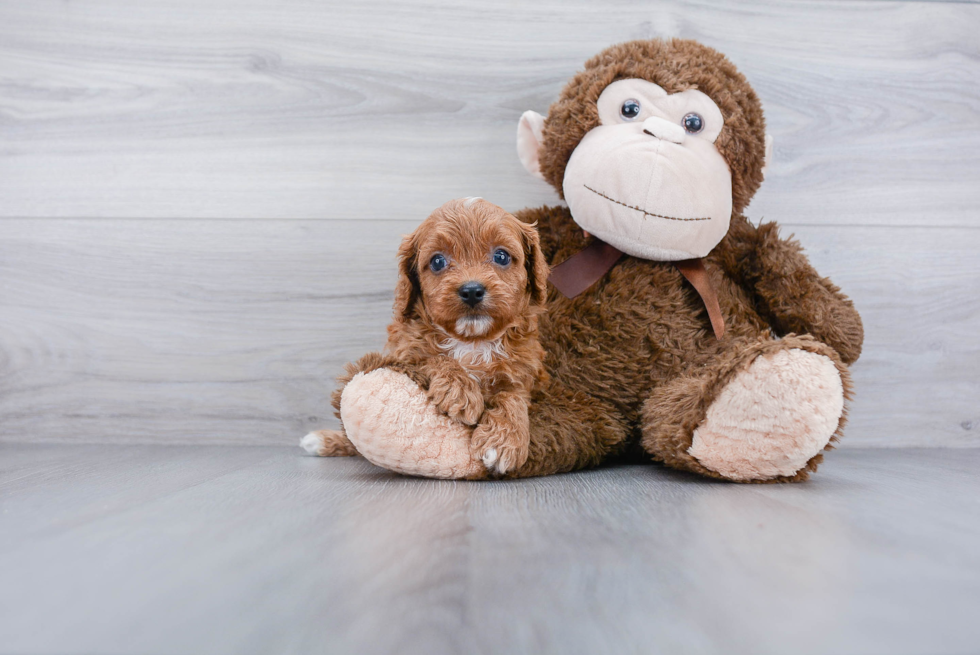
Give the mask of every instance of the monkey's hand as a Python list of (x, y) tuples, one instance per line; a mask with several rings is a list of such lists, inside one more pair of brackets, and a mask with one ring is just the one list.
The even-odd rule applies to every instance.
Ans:
[(743, 220), (733, 224), (729, 240), (734, 246), (729, 266), (735, 269), (738, 276), (754, 290), (758, 309), (768, 320), (777, 334), (784, 336), (791, 333), (811, 335), (835, 349), (847, 365), (857, 360), (861, 352), (864, 333), (861, 319), (851, 300), (828, 279), (823, 277), (813, 268), (798, 242), (780, 237), (776, 223), (764, 223), (756, 229)]
[(485, 409), (483, 396), (478, 381), (469, 375), (468, 371), (452, 358), (439, 356), (426, 361), (423, 368), (429, 379), (427, 395), (440, 411), (455, 420), (467, 425), (476, 425)]
[(504, 392), (496, 395), (490, 400), (490, 404), (481, 421), (472, 434), (471, 449), (474, 454), (483, 461), (484, 466), (492, 473), (504, 475), (519, 468), (527, 461), (529, 454), (530, 437), (527, 400), (521, 395), (511, 392)]

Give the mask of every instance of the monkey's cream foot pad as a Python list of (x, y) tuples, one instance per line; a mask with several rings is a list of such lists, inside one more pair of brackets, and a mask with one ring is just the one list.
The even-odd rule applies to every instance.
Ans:
[(702, 424), (695, 431), (689, 453), (705, 466), (734, 480), (762, 480), (793, 475), (826, 446), (838, 427), (843, 411), (843, 385), (835, 364), (825, 356), (797, 349), (791, 349), (760, 357), (728, 383), (711, 405)]
[(367, 373), (358, 373), (344, 388), (341, 403), (341, 415), (348, 437), (361, 455), (374, 464), (407, 475), (449, 479), (485, 477), (486, 468), (470, 454), (470, 429), (438, 412), (421, 389), (405, 375), (386, 369), (380, 369)]

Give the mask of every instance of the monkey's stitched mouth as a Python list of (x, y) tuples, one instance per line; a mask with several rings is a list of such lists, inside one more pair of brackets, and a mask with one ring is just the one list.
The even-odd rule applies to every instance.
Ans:
[(710, 217), (686, 218), (680, 218), (667, 216), (648, 211), (642, 208), (626, 204), (596, 190), (583, 183), (584, 188), (607, 200), (630, 209), (641, 212), (645, 217), (649, 216), (682, 222), (711, 220)]

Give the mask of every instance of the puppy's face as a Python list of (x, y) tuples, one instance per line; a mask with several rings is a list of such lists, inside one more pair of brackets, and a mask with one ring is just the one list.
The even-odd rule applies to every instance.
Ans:
[(462, 340), (493, 339), (515, 324), (534, 307), (543, 305), (547, 272), (540, 249), (536, 230), (491, 203), (479, 199), (453, 200), (434, 211), (401, 246), (402, 278), (395, 308), (402, 302), (404, 315), (423, 314), (451, 335)]

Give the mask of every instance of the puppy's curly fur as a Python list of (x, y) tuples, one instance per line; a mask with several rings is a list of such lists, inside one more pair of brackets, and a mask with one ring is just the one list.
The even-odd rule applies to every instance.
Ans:
[[(538, 340), (538, 317), (544, 310), (547, 294), (548, 267), (540, 247), (537, 229), (479, 197), (449, 201), (430, 215), (402, 244), (399, 251), (399, 280), (395, 291), (394, 320), (389, 326), (385, 353), (370, 353), (347, 367), (332, 401), (340, 419), (340, 392), (356, 373), (386, 368), (407, 374), (423, 388), (438, 409), (457, 421), (473, 427), (471, 446), (490, 471), (503, 475), (525, 464), (529, 451), (528, 407), (533, 394), (543, 389), (548, 380), (543, 363), (544, 352)], [(304, 437), (303, 446), (319, 456), (357, 455), (357, 451), (342, 429), (338, 431), (318, 431)], [(480, 298), (467, 300), (464, 284), (479, 291)]]

